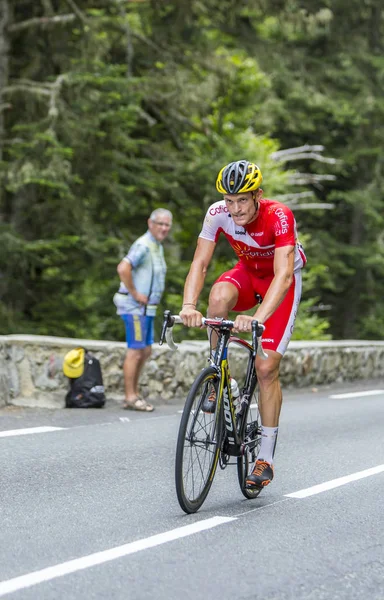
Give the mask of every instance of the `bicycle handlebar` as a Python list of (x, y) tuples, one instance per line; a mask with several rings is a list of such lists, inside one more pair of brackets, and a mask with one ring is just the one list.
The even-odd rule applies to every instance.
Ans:
[[(162, 330), (160, 338), (159, 345), (163, 344), (164, 340), (166, 341), (171, 350), (176, 351), (178, 346), (173, 339), (172, 329), (175, 324), (183, 324), (182, 318), (178, 315), (171, 315), (171, 311), (167, 310), (164, 313), (164, 318)], [(252, 345), (257, 354), (264, 360), (268, 358), (268, 354), (266, 354), (262, 346), (262, 342), (261, 338), (262, 334), (265, 329), (265, 325), (259, 324), (256, 320), (252, 320)], [(208, 326), (220, 329), (232, 329), (234, 326), (234, 321), (217, 318), (215, 319), (203, 317), (202, 322), (203, 326)]]

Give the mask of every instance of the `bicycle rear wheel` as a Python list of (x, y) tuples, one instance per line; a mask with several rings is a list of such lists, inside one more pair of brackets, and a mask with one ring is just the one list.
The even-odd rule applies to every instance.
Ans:
[(213, 392), (218, 396), (220, 385), (220, 379), (214, 367), (207, 367), (199, 375), (193, 384), (187, 397), (180, 424), (176, 452), (175, 476), (176, 490), (179, 503), (182, 509), (187, 513), (194, 513), (201, 507), (211, 487), (218, 462), (222, 432), (221, 417), (217, 400), (213, 412), (203, 412), (202, 406), (205, 399)]
[(255, 390), (251, 397), (246, 413), (243, 417), (240, 426), (242, 430), (240, 433), (244, 442), (243, 453), (237, 460), (237, 469), (240, 488), (243, 495), (248, 499), (255, 499), (260, 493), (262, 488), (248, 489), (245, 485), (246, 478), (251, 474), (260, 447), (261, 439), (261, 423), (257, 397), (257, 390)]

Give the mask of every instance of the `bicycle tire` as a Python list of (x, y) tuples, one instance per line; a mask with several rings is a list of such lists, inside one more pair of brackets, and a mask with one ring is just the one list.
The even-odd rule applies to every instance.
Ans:
[(257, 400), (257, 388), (252, 395), (245, 414), (240, 424), (241, 429), (240, 434), (244, 443), (244, 451), (242, 455), (237, 458), (237, 470), (239, 483), (242, 494), (248, 499), (255, 499), (260, 493), (263, 488), (247, 488), (245, 482), (248, 475), (252, 472), (254, 463), (256, 459), (260, 446), (261, 440), (261, 423), (259, 410)]
[[(177, 497), (181, 508), (188, 514), (196, 512), (202, 505), (206, 498), (211, 487), (216, 470), (220, 451), (222, 428), (221, 403), (216, 401), (214, 412), (204, 412), (201, 405), (214, 388), (217, 399), (220, 386), (220, 377), (214, 367), (207, 367), (196, 378), (188, 394), (180, 423), (176, 449), (175, 478)], [(200, 484), (198, 480), (199, 474), (201, 478)]]

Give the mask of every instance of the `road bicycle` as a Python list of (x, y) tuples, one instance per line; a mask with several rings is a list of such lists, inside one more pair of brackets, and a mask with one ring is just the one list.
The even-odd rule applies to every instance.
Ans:
[[(230, 335), (235, 322), (230, 320), (203, 318), (203, 324), (217, 333), (218, 339), (214, 355), (209, 360), (210, 364), (199, 373), (191, 387), (186, 399), (179, 428), (176, 451), (175, 478), (177, 497), (181, 508), (187, 513), (194, 513), (202, 506), (210, 490), (218, 464), (223, 470), (230, 464), (237, 464), (238, 480), (242, 494), (248, 499), (256, 498), (260, 494), (261, 488), (247, 487), (245, 482), (252, 469), (257, 456), (260, 443), (260, 420), (257, 396), (257, 377), (255, 367), (256, 353), (265, 359), (267, 355), (262, 348), (261, 337), (264, 327), (256, 321), (252, 321), (252, 345), (243, 339)], [(232, 393), (229, 360), (229, 349), (233, 346), (239, 346), (247, 353), (246, 368), (243, 372), (239, 386), (241, 395), (236, 399)], [(165, 311), (160, 345), (166, 340), (172, 350), (178, 349), (173, 339), (172, 329), (175, 324), (183, 324), (179, 315), (171, 315), (170, 311)], [(236, 462), (230, 462), (233, 457)]]

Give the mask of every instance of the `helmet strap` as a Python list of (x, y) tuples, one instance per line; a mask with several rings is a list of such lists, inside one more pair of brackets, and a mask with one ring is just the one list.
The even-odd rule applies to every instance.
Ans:
[(252, 191), (252, 198), (254, 202), (255, 210), (255, 217), (259, 209), (259, 203), (256, 199), (256, 195), (257, 196), (255, 191)]

